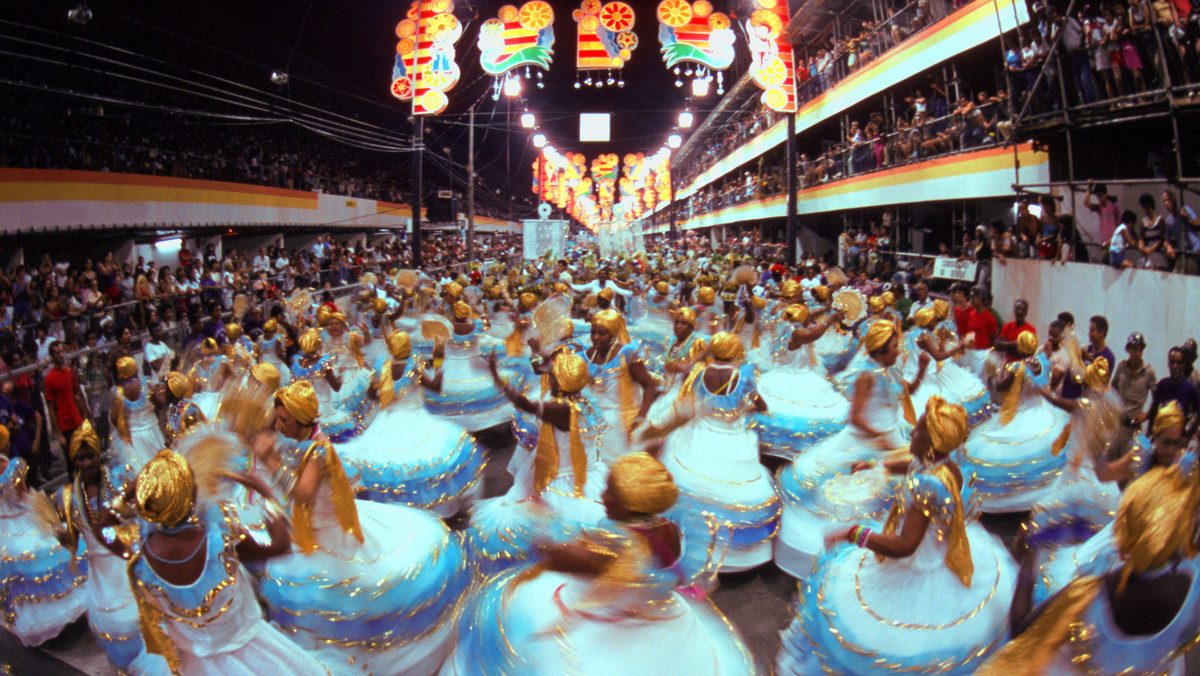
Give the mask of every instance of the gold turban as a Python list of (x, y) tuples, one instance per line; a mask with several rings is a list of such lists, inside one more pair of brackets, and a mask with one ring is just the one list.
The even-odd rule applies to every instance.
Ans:
[(304, 355), (312, 355), (317, 353), (321, 348), (322, 342), (317, 330), (310, 328), (303, 332), (298, 339), (298, 344)]
[(178, 399), (185, 399), (191, 396), (191, 379), (188, 375), (175, 371), (167, 373), (166, 379), (167, 389)]
[(132, 357), (126, 356), (118, 359), (116, 363), (116, 370), (118, 377), (122, 380), (127, 380), (133, 378), (137, 373), (137, 363)]
[(786, 320), (790, 322), (798, 322), (802, 323), (806, 321), (809, 315), (809, 311), (806, 305), (800, 304), (793, 304), (786, 307), (783, 314)]
[(629, 343), (630, 339), (623, 316), (617, 310), (611, 309), (607, 309), (597, 313), (592, 320), (592, 324), (600, 326), (608, 331), (620, 344), (624, 345)]
[(273, 335), (277, 332), (278, 328), (278, 324), (276, 320), (272, 318), (265, 322), (263, 326), (264, 335), (265, 334), (269, 336)]
[(203, 355), (210, 356), (216, 354), (219, 348), (217, 341), (213, 338), (209, 337), (204, 339), (201, 344), (201, 352)]
[(701, 286), (697, 292), (697, 299), (699, 303), (707, 305), (713, 304), (715, 300), (715, 289), (709, 286)]
[(1018, 353), (1023, 356), (1027, 357), (1035, 354), (1038, 348), (1038, 341), (1036, 335), (1031, 331), (1023, 331), (1018, 336), (1016, 343)]
[(450, 282), (443, 287), (443, 292), (451, 296), (452, 298), (457, 300), (461, 295), (463, 291), (462, 285), (457, 282)]
[(664, 281), (660, 281), (655, 284), (655, 289), (659, 295), (666, 295), (669, 291), (670, 287), (668, 283)]
[(531, 292), (520, 293), (519, 300), (524, 309), (529, 310), (534, 308), (538, 302), (538, 296)]
[(644, 452), (622, 455), (613, 465), (609, 477), (609, 486), (614, 496), (624, 507), (637, 514), (657, 514), (670, 508), (676, 501), (678, 494), (678, 489), (670, 473), (660, 461)]
[(554, 283), (554, 292), (566, 295), (570, 292), (570, 288), (564, 283)]
[(1158, 409), (1153, 426), (1152, 435), (1156, 437), (1168, 429), (1175, 427), (1182, 427), (1184, 423), (1184, 417), (1182, 412), (1176, 401), (1172, 400)]
[(410, 335), (404, 331), (396, 331), (387, 336), (386, 342), (389, 353), (395, 359), (399, 360), (406, 359), (411, 353), (412, 347)]
[(383, 314), (387, 311), (388, 307), (386, 299), (377, 296), (372, 302), (372, 308), (376, 314)]
[(616, 294), (611, 287), (606, 287), (598, 293), (598, 297), (611, 302)]
[(938, 299), (933, 302), (932, 306), (935, 312), (936, 318), (939, 322), (946, 319), (949, 315), (949, 304), (944, 300)]
[(831, 294), (829, 287), (822, 285), (813, 288), (812, 293), (817, 299), (823, 302), (828, 300)]
[(940, 454), (946, 454), (962, 445), (966, 438), (968, 431), (968, 418), (965, 410), (961, 405), (949, 403), (939, 396), (933, 395), (927, 402), (925, 416), (926, 424), (934, 449)]
[(591, 378), (586, 361), (574, 352), (566, 351), (559, 353), (555, 358), (552, 368), (553, 374), (561, 392), (571, 394), (578, 393), (591, 382)]
[(783, 298), (791, 298), (797, 295), (801, 291), (799, 282), (793, 279), (786, 279), (781, 286), (780, 293)]
[(871, 326), (865, 335), (863, 341), (868, 353), (874, 353), (884, 348), (897, 333), (896, 325), (891, 320), (877, 320)]
[(674, 316), (677, 320), (681, 318), (692, 327), (695, 328), (697, 320), (696, 312), (691, 308), (687, 307), (683, 307), (674, 313)]
[(305, 380), (299, 380), (292, 383), (288, 386), (277, 391), (276, 398), (293, 417), (303, 426), (311, 425), (319, 417), (319, 402), (311, 384)]
[(885, 291), (881, 296), (882, 300), (885, 305), (890, 307), (895, 305), (896, 299), (895, 294), (891, 291)]
[(332, 316), (332, 312), (328, 306), (323, 305), (318, 308), (316, 315), (316, 319), (318, 327), (325, 327), (330, 323)]
[(873, 296), (868, 299), (868, 309), (871, 314), (878, 314), (885, 308), (886, 304), (883, 298), (879, 296)]
[(228, 340), (236, 341), (243, 336), (243, 329), (239, 324), (232, 322), (225, 324), (225, 329)]
[(468, 319), (473, 315), (470, 306), (466, 303), (461, 301), (457, 301), (452, 305), (452, 310), (454, 319), (460, 321)]
[(0, 452), (7, 451), (10, 441), (10, 434), (7, 427), (8, 426), (0, 425)]
[(326, 324), (331, 324), (334, 320), (339, 321), (344, 324), (347, 324), (347, 316), (343, 313), (339, 311), (330, 311), (328, 316), (329, 320)]
[(1084, 382), (1087, 387), (1093, 391), (1098, 393), (1103, 392), (1107, 389), (1109, 380), (1109, 366), (1108, 361), (1105, 357), (1100, 357), (1087, 366), (1084, 376)]
[(68, 453), (71, 459), (74, 459), (82, 447), (86, 445), (98, 452), (101, 447), (99, 438), (94, 429), (90, 421), (85, 420), (81, 425), (74, 430), (69, 441), (68, 449)]
[(181, 455), (169, 449), (164, 449), (148, 462), (138, 474), (136, 482), (136, 507), (140, 516), (147, 521), (165, 526), (173, 526), (182, 522), (191, 514), (195, 495), (195, 483), (192, 471), (186, 459)]
[(1116, 592), (1122, 594), (1130, 576), (1162, 567), (1184, 548), (1192, 531), (1194, 507), (1190, 505), (1190, 483), (1182, 477), (1175, 467), (1158, 467), (1151, 470), (1128, 486), (1121, 500), (1114, 526), (1114, 533), (1120, 553), (1126, 558)]
[(250, 369), (250, 373), (252, 378), (273, 391), (279, 388), (281, 380), (281, 374), (277, 367), (272, 364), (266, 362), (253, 365)]
[(710, 352), (715, 359), (722, 362), (731, 362), (740, 360), (744, 355), (744, 348), (741, 339), (735, 334), (722, 331), (712, 337), (710, 344)]
[(912, 319), (914, 325), (924, 328), (931, 328), (936, 322), (936, 313), (933, 307), (928, 306), (913, 314)]

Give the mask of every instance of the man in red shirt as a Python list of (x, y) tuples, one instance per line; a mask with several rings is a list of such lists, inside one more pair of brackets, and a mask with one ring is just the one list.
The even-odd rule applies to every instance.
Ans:
[(974, 349), (990, 349), (998, 330), (995, 318), (986, 308), (984, 291), (980, 286), (972, 289), (970, 298), (971, 310), (966, 326), (967, 333), (974, 334)]
[(955, 283), (950, 290), (950, 296), (953, 307), (953, 313), (957, 334), (960, 339), (964, 338), (968, 331), (966, 327), (973, 309), (968, 302), (966, 291), (962, 285)]
[(1020, 358), (1016, 347), (1017, 339), (1021, 333), (1029, 332), (1037, 336), (1036, 328), (1026, 321), (1028, 313), (1028, 305), (1026, 299), (1019, 299), (1014, 302), (1013, 310), (1014, 321), (1006, 322), (995, 341), (995, 348), (1006, 354), (1006, 362), (1011, 362)]
[(80, 411), (87, 411), (74, 370), (66, 366), (64, 358), (64, 347), (58, 340), (49, 345), (49, 352), (53, 365), (44, 376), (44, 391), (47, 408), (47, 420), (52, 438), (57, 438), (61, 446), (69, 475), (73, 476), (73, 460), (67, 450), (72, 433), (85, 421)]

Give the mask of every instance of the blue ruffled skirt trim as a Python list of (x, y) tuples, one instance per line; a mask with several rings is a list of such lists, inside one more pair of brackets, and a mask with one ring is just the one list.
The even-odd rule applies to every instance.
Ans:
[(360, 481), (356, 486), (356, 498), (386, 503), (400, 503), (436, 511), (439, 506), (462, 497), (479, 483), (487, 460), (485, 454), (471, 435), (464, 432), (454, 442), (454, 446), (434, 462), (424, 465), (416, 465), (400, 463), (384, 464), (357, 461), (348, 457), (344, 460), (359, 473)]

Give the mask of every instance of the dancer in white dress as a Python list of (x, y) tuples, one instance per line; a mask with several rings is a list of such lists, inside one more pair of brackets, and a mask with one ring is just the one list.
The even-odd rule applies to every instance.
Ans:
[(601, 449), (603, 461), (610, 463), (629, 450), (630, 431), (640, 421), (645, 419), (650, 408), (659, 394), (659, 382), (649, 372), (642, 358), (639, 345), (631, 342), (623, 316), (615, 310), (609, 309), (597, 313), (591, 323), (591, 346), (584, 352), (592, 379), (589, 391), (597, 409), (607, 426), (606, 437)]
[(481, 332), (472, 307), (462, 301), (455, 301), (451, 309), (454, 318), (451, 334), (446, 342), (442, 391), (427, 393), (427, 406), (432, 413), (445, 417), (474, 433), (512, 421), (514, 409), (499, 391), (492, 387), (486, 365), (487, 356), (500, 348), (502, 342)]
[(277, 320), (272, 317), (263, 326), (263, 333), (258, 342), (255, 351), (258, 362), (270, 364), (276, 368), (280, 374), (281, 384), (285, 386), (290, 384), (291, 376), (290, 368), (287, 366), (285, 348), (286, 339), (280, 332)]
[(137, 365), (132, 357), (121, 357), (115, 365), (118, 380), (110, 414), (115, 433), (113, 446), (114, 456), (113, 461), (119, 465), (128, 464), (135, 473), (164, 446), (164, 438), (159, 423), (159, 411), (166, 406), (165, 392), (160, 388), (152, 388), (149, 382), (139, 377)]

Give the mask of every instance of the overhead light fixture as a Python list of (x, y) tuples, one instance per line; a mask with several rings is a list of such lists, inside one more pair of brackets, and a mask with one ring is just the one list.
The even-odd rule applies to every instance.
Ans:
[(708, 95), (710, 87), (710, 83), (708, 79), (704, 78), (697, 78), (692, 80), (692, 92), (695, 97), (704, 97)]
[(543, 133), (537, 133), (533, 135), (532, 140), (534, 147), (538, 148), (542, 148), (546, 146), (547, 142), (547, 136)]
[(79, 26), (83, 26), (90, 22), (92, 18), (92, 12), (86, 3), (80, 3), (68, 11), (67, 19), (69, 23), (74, 24)]
[(506, 78), (504, 85), (504, 92), (507, 97), (518, 97), (521, 93), (521, 87), (520, 78), (510, 76)]
[(530, 129), (534, 127), (535, 123), (535, 117), (533, 113), (526, 111), (521, 116), (520, 120), (522, 128)]
[(667, 143), (668, 147), (673, 149), (681, 147), (682, 142), (682, 137), (678, 134), (672, 134), (668, 135)]
[(689, 128), (693, 125), (694, 118), (693, 114), (688, 110), (685, 109), (685, 111), (681, 112), (678, 117), (678, 123), (681, 128)]
[(282, 71), (272, 71), (270, 78), (271, 83), (280, 86), (286, 85), (289, 81), (289, 77), (287, 73)]
[(183, 242), (182, 238), (173, 238), (155, 242), (154, 245), (156, 249), (162, 251), (177, 250), (181, 248)]

